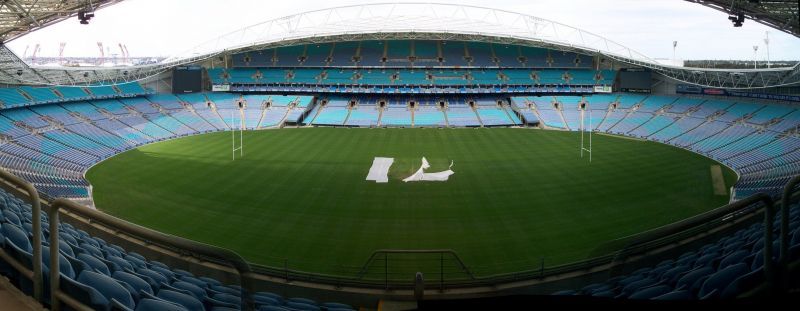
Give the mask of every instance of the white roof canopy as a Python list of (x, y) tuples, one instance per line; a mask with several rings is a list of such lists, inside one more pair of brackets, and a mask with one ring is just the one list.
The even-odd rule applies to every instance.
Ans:
[(124, 81), (143, 79), (165, 71), (175, 66), (193, 63), (223, 54), (228, 54), (279, 46), (353, 40), (419, 39), (479, 41), (543, 47), (554, 49), (575, 51), (591, 55), (600, 55), (623, 63), (649, 68), (668, 77), (688, 83), (706, 86), (745, 89), (787, 85), (800, 83), (800, 67), (763, 69), (715, 69), (691, 68), (663, 65), (636, 51), (594, 33), (538, 17), (503, 10), (473, 6), (430, 3), (384, 3), (380, 4), (356, 5), (317, 10), (274, 19), (243, 28), (208, 41), (153, 65), (119, 68), (57, 68), (29, 67), (15, 59), (8, 62), (15, 65), (10, 68), (0, 68), (0, 80), (10, 80), (24, 84), (74, 84), (101, 80)]

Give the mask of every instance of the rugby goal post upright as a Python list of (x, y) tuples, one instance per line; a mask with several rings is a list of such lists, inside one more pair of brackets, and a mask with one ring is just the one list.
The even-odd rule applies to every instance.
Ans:
[[(589, 105), (584, 105), (581, 111), (581, 119), (580, 123), (581, 141), (580, 154), (582, 159), (584, 156), (584, 152), (588, 153), (589, 160), (590, 164), (592, 160), (592, 118), (591, 109), (587, 109)], [(588, 144), (588, 149), (585, 143), (585, 139), (584, 137), (586, 130), (586, 119), (585, 117), (587, 110), (589, 115), (588, 119), (589, 123)]]
[(237, 111), (235, 110), (231, 112), (231, 122), (232, 144), (232, 160), (235, 160), (236, 151), (240, 151), (240, 158), (243, 157), (243, 139), (244, 119), (240, 117), (240, 124), (239, 128), (240, 138), (238, 148), (236, 144), (235, 133), (236, 133), (234, 113)]

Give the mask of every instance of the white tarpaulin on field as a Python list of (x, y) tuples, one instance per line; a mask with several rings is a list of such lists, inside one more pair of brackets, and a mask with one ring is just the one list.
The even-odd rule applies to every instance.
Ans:
[[(448, 169), (447, 171), (438, 172), (432, 173), (425, 173), (424, 170), (429, 168), (430, 166), (426, 158), (424, 156), (422, 159), (422, 164), (419, 170), (417, 170), (414, 174), (403, 180), (404, 182), (415, 181), (447, 181), (449, 178), (449, 176), (454, 174), (453, 170)], [(452, 160), (449, 168), (453, 166)]]
[(370, 181), (374, 181), (377, 183), (388, 183), (388, 172), (393, 163), (394, 159), (393, 158), (375, 157), (372, 165), (368, 173), (366, 180)]
[(389, 168), (392, 167), (392, 163), (394, 163), (394, 158), (381, 158), (377, 157), (372, 160), (372, 167), (369, 168), (369, 173), (367, 173), (367, 180), (373, 180), (377, 183), (385, 183), (389, 182)]

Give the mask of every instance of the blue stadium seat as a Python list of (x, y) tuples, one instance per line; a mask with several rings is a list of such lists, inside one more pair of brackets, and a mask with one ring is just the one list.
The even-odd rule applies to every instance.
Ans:
[(169, 302), (162, 300), (148, 298), (146, 299), (142, 299), (137, 305), (135, 311), (190, 311), (181, 305)]
[(122, 258), (112, 255), (107, 255), (105, 260), (113, 264), (113, 270), (116, 271), (133, 271), (134, 269), (133, 265), (128, 261)]
[(699, 293), (699, 297), (707, 297), (715, 291), (719, 294), (732, 282), (741, 276), (746, 274), (750, 271), (745, 263), (738, 263), (720, 270), (710, 276), (703, 285)]
[(28, 252), (32, 252), (32, 247), (27, 235), (22, 229), (15, 225), (11, 224), (6, 224), (2, 226), (3, 234), (6, 240), (5, 245), (8, 247), (9, 243), (24, 251)]
[(671, 292), (652, 298), (654, 300), (691, 300), (695, 298), (693, 294), (690, 291), (686, 290), (679, 290)]
[(128, 272), (120, 271), (115, 271), (111, 276), (116, 280), (128, 284), (135, 292), (137, 296), (142, 291), (152, 295), (154, 292), (151, 286), (148, 282), (141, 278), (135, 275)]
[(323, 303), (322, 306), (323, 307), (329, 310), (355, 310), (352, 306), (345, 304), (333, 302), (329, 302), (327, 303)]
[(83, 253), (85, 254), (79, 254), (75, 257), (79, 260), (87, 264), (92, 270), (103, 274), (109, 276), (111, 275), (110, 271), (108, 268), (108, 266), (99, 259), (91, 255)]
[(750, 252), (745, 250), (739, 250), (725, 257), (720, 261), (718, 269), (723, 269), (729, 266), (742, 262), (743, 260), (744, 259), (750, 255)]
[(180, 305), (190, 310), (204, 310), (203, 303), (190, 295), (178, 292), (171, 290), (163, 289), (158, 292), (157, 297), (167, 301), (175, 303)]
[(206, 289), (209, 287), (208, 282), (204, 281), (199, 278), (186, 276), (181, 276), (179, 279), (182, 281), (190, 283), (195, 285), (201, 288)]
[(86, 305), (95, 310), (110, 310), (110, 302), (104, 295), (94, 288), (70, 278), (63, 276), (60, 279), (61, 283), (60, 286), (63, 291), (68, 295), (79, 302)]
[(663, 295), (669, 293), (674, 289), (672, 287), (665, 285), (658, 285), (654, 286), (638, 290), (638, 291), (627, 297), (630, 299), (649, 299)]
[(688, 289), (692, 287), (697, 281), (709, 276), (716, 271), (710, 267), (702, 267), (691, 271), (687, 273), (678, 280), (675, 286), (679, 288), (684, 288)]
[(308, 311), (318, 311), (322, 309), (318, 307), (318, 306), (310, 304), (299, 302), (292, 301), (288, 301), (286, 304), (287, 307), (291, 309), (297, 310)]
[(652, 278), (645, 278), (638, 281), (630, 283), (623, 288), (619, 297), (624, 298), (631, 294), (640, 290), (651, 286), (658, 283), (658, 279)]
[(176, 281), (171, 284), (172, 287), (183, 290), (189, 292), (196, 298), (201, 301), (208, 296), (205, 290), (191, 283), (186, 282), (182, 281)]
[(135, 307), (135, 304), (130, 292), (112, 278), (106, 275), (89, 271), (84, 271), (78, 276), (77, 281), (96, 290), (108, 300), (114, 299), (121, 303), (126, 307), (131, 309)]
[[(208, 288), (216, 292), (223, 293), (225, 293), (235, 295), (240, 295), (241, 291), (226, 286), (218, 285), (212, 285)], [(253, 296), (259, 296), (258, 292)]]
[(140, 275), (146, 277), (153, 281), (148, 281), (152, 288), (159, 288), (161, 284), (166, 283), (169, 281), (167, 278), (158, 272), (148, 269), (139, 269), (135, 272)]
[(255, 304), (258, 305), (269, 305), (276, 306), (283, 305), (283, 300), (279, 298), (272, 297), (266, 296), (260, 296), (254, 295), (253, 298)]
[(216, 294), (211, 297), (215, 300), (227, 303), (229, 304), (238, 305), (241, 303), (241, 298), (238, 296), (225, 293), (221, 293), (223, 294)]
[(680, 265), (675, 267), (664, 272), (661, 276), (661, 281), (667, 284), (674, 285), (683, 274), (691, 270), (692, 267), (688, 265)]
[(743, 293), (754, 288), (759, 284), (763, 284), (764, 280), (764, 276), (763, 267), (758, 269), (757, 269), (750, 272), (737, 278), (725, 287), (725, 289), (721, 291), (719, 298), (724, 299), (731, 299), (735, 297), (739, 294)]

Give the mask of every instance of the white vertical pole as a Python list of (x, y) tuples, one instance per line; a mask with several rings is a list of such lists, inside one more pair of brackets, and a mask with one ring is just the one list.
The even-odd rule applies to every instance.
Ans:
[(592, 131), (591, 127), (592, 121), (592, 117), (591, 110), (589, 110), (589, 122), (590, 126), (589, 139), (589, 159), (591, 164), (592, 158), (592, 151), (593, 153), (592, 144)]
[(753, 46), (754, 54), (754, 69), (757, 69), (757, 54), (758, 46), (756, 45)]
[(673, 41), (673, 65), (675, 65), (677, 64), (676, 59), (676, 47), (678, 42), (677, 41)]
[(244, 121), (245, 121), (244, 118), (240, 118), (240, 148), (239, 146), (240, 152), (240, 158), (243, 157), (243, 130), (245, 126)]
[(585, 111), (581, 110), (581, 118), (580, 125), (581, 139), (580, 154), (581, 158), (583, 158), (584, 144), (584, 112)]
[(769, 45), (769, 31), (766, 31), (766, 37), (764, 40), (766, 46), (767, 56), (767, 68), (771, 68), (770, 54)]
[(233, 113), (231, 113), (231, 122), (232, 130), (231, 128), (232, 136), (232, 160), (235, 160), (235, 130), (233, 127), (234, 122)]

